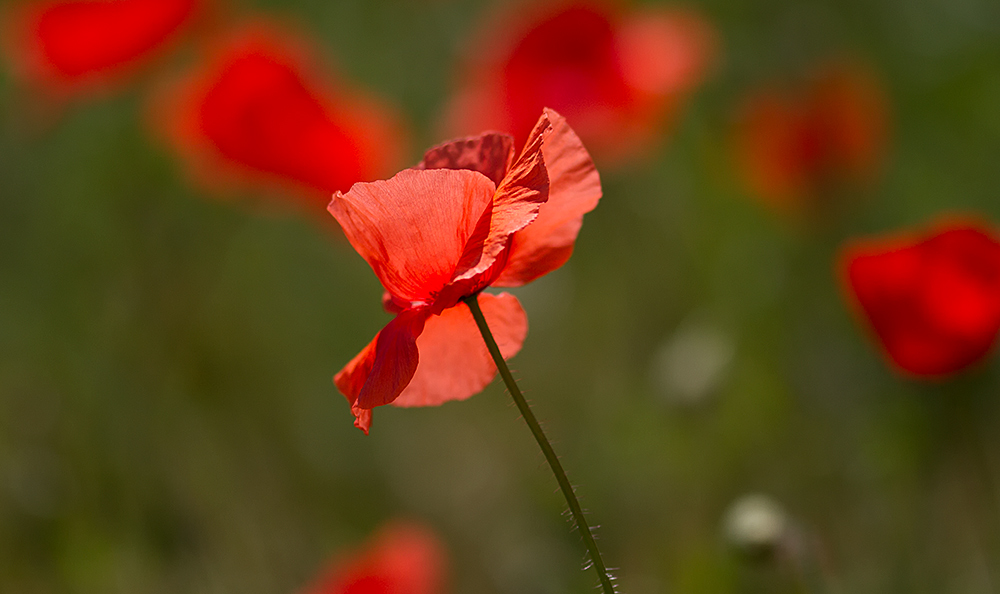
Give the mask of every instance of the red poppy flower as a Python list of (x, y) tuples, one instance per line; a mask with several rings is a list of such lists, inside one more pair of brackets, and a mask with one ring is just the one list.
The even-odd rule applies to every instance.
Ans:
[(21, 5), (11, 14), (7, 24), (8, 54), (25, 76), (59, 90), (65, 90), (102, 83), (124, 74), (168, 43), (193, 16), (202, 0), (41, 0)]
[(333, 191), (346, 190), (355, 182), (375, 179), (392, 169), (401, 151), (401, 132), (393, 115), (374, 100), (359, 93), (329, 84), (314, 67), (302, 40), (263, 24), (244, 27), (218, 42), (207, 61), (160, 96), (154, 118), (164, 126), (179, 153), (187, 159), (199, 179), (211, 186), (254, 185), (263, 180), (305, 191), (307, 198), (327, 202)]
[(885, 148), (887, 117), (882, 94), (875, 78), (856, 67), (834, 66), (821, 73), (806, 89), (790, 92), (771, 89), (759, 91), (748, 100), (742, 111), (737, 140), (737, 151), (748, 187), (765, 202), (778, 207), (798, 207), (806, 199), (815, 199), (834, 185), (846, 182), (861, 183), (871, 178), (878, 168)]
[(977, 223), (943, 226), (930, 234), (852, 243), (843, 251), (842, 262), (847, 290), (865, 315), (889, 357), (898, 368), (918, 376), (939, 376), (954, 373), (983, 358), (995, 342), (1000, 326), (1000, 244), (994, 232)]
[(365, 550), (355, 556), (334, 565), (314, 584), (305, 590), (303, 594), (438, 594), (443, 591), (446, 568), (446, 555), (442, 545), (432, 531), (418, 524), (408, 523), (397, 523), (382, 529)]
[[(552, 110), (545, 110), (516, 160), (511, 136), (489, 133), (450, 142), (429, 150), (417, 168), (404, 170), (389, 180), (357, 184), (346, 194), (336, 193), (329, 207), (355, 249), (371, 265), (386, 291), (384, 305), (397, 316), (335, 377), (335, 383), (351, 404), (356, 426), (368, 433), (373, 407), (391, 403), (401, 406), (427, 406), (470, 397), (488, 384), (497, 372), (467, 306), (459, 300), (488, 286), (519, 286), (559, 267), (569, 258), (584, 214), (595, 207), (601, 195), (600, 179), (588, 153), (564, 119)], [(514, 295), (482, 295), (479, 302), (505, 359), (517, 353), (526, 335), (527, 319)]]
[(624, 16), (611, 11), (606, 5), (578, 1), (540, 10), (523, 8), (517, 16), (493, 17), (489, 22), (489, 31), (476, 37), (477, 45), (449, 117), (451, 127), (465, 133), (475, 130), (494, 129), (510, 132), (521, 142), (531, 130), (536, 114), (546, 105), (564, 114), (588, 145), (609, 160), (643, 152), (677, 108), (682, 96), (700, 82), (715, 49), (715, 36), (709, 25), (696, 13), (678, 10), (648, 10)]

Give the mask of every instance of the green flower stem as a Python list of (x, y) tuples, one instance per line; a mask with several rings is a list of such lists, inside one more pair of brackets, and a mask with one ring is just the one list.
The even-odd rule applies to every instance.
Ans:
[(556, 454), (510, 372), (490, 330), (477, 300), (477, 295), (472, 295), (463, 299), (471, 311), (488, 349), (509, 392), (542, 451), (554, 475), (565, 498), (585, 545), (589, 552), (592, 564), (599, 576), (604, 594), (614, 594), (611, 578), (605, 566), (592, 533), (574, 491)]

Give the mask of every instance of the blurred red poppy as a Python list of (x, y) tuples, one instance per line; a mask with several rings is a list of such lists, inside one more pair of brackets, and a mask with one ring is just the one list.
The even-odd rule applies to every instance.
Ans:
[(563, 113), (590, 148), (603, 158), (613, 160), (640, 154), (650, 147), (677, 110), (683, 97), (700, 83), (716, 49), (715, 33), (707, 22), (695, 12), (678, 9), (648, 9), (624, 15), (603, 4), (591, 2), (563, 2), (542, 7), (524, 4), (517, 13), (490, 18), (487, 30), (475, 37), (475, 44), (448, 117), (448, 126), (459, 133), (490, 129), (512, 133), (520, 143), (528, 136), (538, 112), (546, 106)]
[[(467, 398), (483, 389), (497, 372), (468, 307), (459, 300), (490, 286), (520, 286), (559, 267), (569, 258), (584, 214), (595, 207), (601, 195), (600, 179), (588, 153), (564, 119), (552, 110), (545, 110), (516, 160), (512, 137), (495, 132), (453, 141), (429, 150), (417, 168), (404, 170), (389, 180), (355, 185), (347, 194), (336, 193), (329, 208), (353, 246), (370, 264), (387, 292), (382, 303), (397, 316), (335, 377), (335, 383), (351, 404), (356, 426), (368, 433), (373, 407), (392, 403), (398, 406), (427, 406)], [(527, 318), (514, 295), (480, 295), (480, 305), (505, 359), (518, 353), (527, 331)]]
[(24, 76), (59, 93), (68, 93), (106, 84), (129, 73), (175, 38), (184, 25), (190, 21), (202, 3), (198, 0), (41, 0), (19, 5), (8, 14), (5, 25), (6, 49), (12, 63)]
[(994, 231), (977, 222), (943, 225), (929, 234), (852, 242), (843, 249), (841, 262), (847, 292), (865, 315), (891, 361), (901, 370), (917, 376), (942, 376), (956, 372), (983, 358), (993, 345), (1000, 330), (1000, 244)]
[(795, 209), (813, 203), (831, 189), (842, 183), (859, 184), (871, 179), (878, 169), (885, 151), (887, 120), (885, 102), (880, 87), (872, 75), (855, 66), (835, 65), (821, 72), (806, 88), (795, 91), (764, 89), (753, 94), (744, 105), (738, 126), (736, 149), (746, 182), (751, 191), (768, 205)]
[(302, 594), (441, 594), (444, 590), (447, 560), (443, 546), (433, 532), (420, 524), (410, 523), (397, 523), (384, 527), (364, 550), (349, 558), (333, 565), (312, 585), (304, 590)]
[(237, 30), (217, 42), (204, 62), (159, 96), (154, 111), (155, 126), (161, 127), (201, 182), (217, 189), (238, 186), (254, 188), (262, 181), (294, 189), (311, 204), (326, 203), (333, 192), (350, 188), (355, 182), (375, 179), (392, 170), (401, 155), (402, 129), (393, 113), (377, 101), (353, 89), (333, 84), (318, 72), (303, 39), (260, 22)]

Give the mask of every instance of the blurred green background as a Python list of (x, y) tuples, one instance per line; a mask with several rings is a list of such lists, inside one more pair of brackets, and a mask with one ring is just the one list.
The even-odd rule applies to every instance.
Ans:
[[(925, 224), (939, 212), (972, 212), (1000, 222), (1000, 5), (992, 0), (714, 1), (694, 3), (719, 29), (722, 56), (653, 155), (635, 164), (601, 168), (606, 196), (586, 222), (568, 266), (516, 292), (529, 315), (530, 335), (512, 365), (588, 508), (606, 559), (626, 594), (755, 592), (962, 593), (1000, 591), (1000, 370), (997, 357), (951, 381), (925, 384), (894, 375), (845, 305), (831, 267), (837, 248), (848, 237)], [(425, 409), (379, 409), (370, 437), (360, 432), (330, 378), (390, 319), (379, 307), (381, 288), (368, 267), (335, 232), (298, 212), (264, 213), (192, 188), (178, 164), (142, 123), (150, 77), (113, 96), (72, 104), (55, 117), (40, 114), (29, 91), (0, 71), (0, 591), (14, 593), (290, 593), (302, 589), (331, 555), (358, 547), (381, 522), (399, 515), (423, 520), (439, 531), (451, 554), (452, 592), (482, 594), (593, 592), (594, 575), (581, 570), (584, 549), (562, 513), (565, 505), (528, 431), (498, 383), (466, 402)], [(730, 141), (735, 107), (752, 87), (840, 54), (860, 58), (882, 77), (892, 113), (891, 142), (880, 181), (821, 222), (796, 221), (763, 208), (745, 192), (735, 172)], [(336, 1), (272, 0), (228, 6), (236, 14), (260, 10), (300, 23), (348, 77), (399, 105), (413, 128), (412, 159), (440, 139), (436, 131), (464, 47), (488, 4), (455, 0)], [(785, 510), (801, 546), (774, 559), (741, 556), (725, 538), (724, 517), (732, 502), (747, 493), (766, 493)]]

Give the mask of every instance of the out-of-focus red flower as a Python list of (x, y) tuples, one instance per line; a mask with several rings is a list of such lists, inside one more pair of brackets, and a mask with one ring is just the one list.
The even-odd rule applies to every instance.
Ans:
[(490, 129), (512, 133), (519, 142), (526, 139), (542, 107), (550, 107), (563, 114), (595, 154), (610, 160), (641, 154), (656, 139), (683, 99), (702, 79), (716, 49), (716, 37), (710, 25), (694, 11), (675, 9), (648, 9), (623, 15), (604, 4), (593, 2), (551, 2), (542, 8), (528, 4), (519, 5), (518, 13), (493, 17), (482, 34), (477, 36), (472, 55), (462, 74), (460, 89), (448, 115), (448, 127), (461, 133)]
[[(373, 407), (392, 403), (398, 406), (424, 406), (468, 398), (485, 387), (497, 373), (468, 307), (459, 300), (490, 286), (520, 286), (559, 267), (569, 258), (584, 214), (595, 207), (601, 195), (600, 178), (582, 142), (559, 114), (546, 109), (516, 159), (512, 137), (495, 132), (453, 141), (429, 150), (417, 168), (404, 170), (389, 180), (355, 185), (347, 194), (336, 193), (329, 207), (355, 249), (371, 265), (386, 291), (382, 303), (397, 316), (335, 377), (335, 384), (351, 403), (356, 426), (368, 433)], [(527, 331), (527, 318), (514, 295), (480, 295), (481, 307), (505, 359), (518, 353)]]
[(66, 93), (105, 84), (125, 75), (173, 40), (202, 4), (202, 0), (36, 0), (18, 6), (9, 12), (5, 27), (6, 49), (13, 64), (24, 76), (59, 93)]
[(296, 189), (311, 202), (322, 200), (325, 204), (333, 192), (347, 189), (356, 182), (376, 179), (395, 168), (402, 150), (402, 128), (391, 111), (367, 95), (332, 83), (318, 71), (302, 38), (259, 22), (239, 29), (218, 41), (202, 64), (160, 95), (154, 110), (155, 125), (164, 128), (176, 149), (203, 183), (222, 189), (231, 186), (256, 186), (262, 181)]
[(737, 153), (748, 188), (763, 201), (773, 206), (795, 209), (814, 201), (826, 191), (844, 183), (860, 184), (872, 178), (881, 163), (886, 143), (887, 113), (882, 91), (873, 76), (857, 67), (838, 65), (827, 68), (804, 88), (793, 90), (764, 89), (752, 94), (742, 109), (737, 136)]
[(302, 594), (442, 594), (445, 585), (447, 558), (443, 546), (433, 532), (420, 524), (410, 523), (394, 523), (383, 528), (364, 550), (350, 558), (334, 564), (312, 585), (304, 590)]
[(984, 357), (994, 343), (1000, 328), (1000, 245), (994, 231), (977, 222), (944, 225), (926, 235), (909, 234), (901, 237), (852, 242), (843, 249), (841, 262), (847, 292), (865, 315), (891, 361), (901, 370), (917, 376), (941, 376), (959, 371)]

